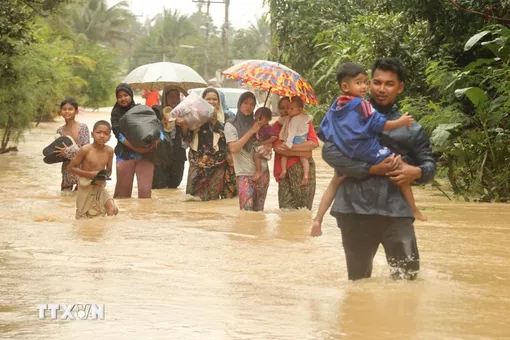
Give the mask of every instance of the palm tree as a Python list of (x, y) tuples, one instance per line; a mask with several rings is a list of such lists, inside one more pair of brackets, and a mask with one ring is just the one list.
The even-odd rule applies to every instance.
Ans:
[(270, 52), (271, 46), (271, 28), (269, 23), (265, 17), (261, 17), (257, 19), (256, 24), (251, 24), (248, 29), (248, 34), (253, 40), (254, 45), (258, 47), (257, 51), (258, 51), (257, 55), (266, 56)]
[(183, 50), (179, 45), (181, 44), (188, 45), (203, 45), (203, 40), (197, 39), (199, 35), (198, 29), (194, 23), (186, 16), (181, 15), (178, 11), (164, 9), (162, 13), (159, 14), (145, 24), (146, 33), (143, 39), (138, 39), (135, 44), (133, 53), (129, 63), (132, 68), (149, 62), (166, 61), (177, 61), (179, 53)]
[(157, 45), (163, 47), (170, 47), (168, 48), (176, 47), (180, 41), (189, 36), (196, 35), (197, 31), (196, 27), (192, 23), (187, 16), (182, 15), (176, 10), (170, 10), (164, 9), (162, 13), (158, 15), (153, 19), (154, 27), (157, 32)]
[(87, 0), (82, 6), (75, 9), (69, 18), (68, 24), (71, 28), (73, 32), (79, 35), (84, 35), (90, 41), (106, 44), (112, 46), (117, 46), (122, 42), (127, 42), (131, 41), (133, 37), (129, 33), (132, 27), (136, 22), (136, 18), (130, 10), (126, 1), (122, 1), (113, 6), (108, 7), (106, 0)]

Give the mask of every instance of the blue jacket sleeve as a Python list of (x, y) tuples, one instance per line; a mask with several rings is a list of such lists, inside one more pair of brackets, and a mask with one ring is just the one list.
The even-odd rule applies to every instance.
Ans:
[(383, 132), (385, 123), (387, 122), (387, 118), (376, 110), (374, 110), (372, 115), (368, 120), (369, 128), (369, 132), (375, 135), (378, 135)]
[(326, 141), (323, 146), (322, 151), (322, 156), (326, 163), (335, 169), (338, 174), (344, 175), (351, 178), (361, 179), (365, 178), (369, 176), (369, 170), (372, 165), (368, 163), (361, 161), (353, 160), (344, 155), (336, 145), (332, 142)]

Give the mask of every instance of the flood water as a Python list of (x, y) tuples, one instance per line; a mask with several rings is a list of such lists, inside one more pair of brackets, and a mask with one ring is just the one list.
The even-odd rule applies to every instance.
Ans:
[[(238, 210), (237, 199), (208, 202), (192, 201), (185, 194), (185, 180), (178, 190), (155, 190), (151, 200), (116, 200), (121, 212), (118, 217), (81, 221), (74, 221), (75, 197), (60, 195), (60, 166), (43, 164), (41, 151), (52, 139), (62, 119), (52, 123), (44, 123), (27, 134), (19, 152), (0, 155), (0, 339), (33, 339), (93, 337), (97, 339), (290, 339), (510, 339), (510, 325), (507, 319), (510, 314), (510, 206), (449, 201), (436, 189), (414, 189), (418, 203), (430, 220), (416, 223), (422, 270), (418, 280), (411, 282), (390, 281), (382, 247), (375, 258), (373, 278), (356, 282), (348, 282), (340, 232), (330, 214), (325, 219), (322, 237), (313, 239), (308, 236), (311, 213), (306, 211), (282, 212), (277, 208), (277, 185), (272, 177), (265, 213), (243, 213)], [(45, 320), (39, 320), (38, 304), (79, 304), (105, 304), (105, 320), (60, 320), (52, 320), (48, 311)], [(332, 173), (316, 151), (318, 177), (315, 210)], [(85, 112), (76, 117), (91, 127), (96, 120), (109, 118), (109, 114)], [(113, 194), (116, 173), (106, 187)]]

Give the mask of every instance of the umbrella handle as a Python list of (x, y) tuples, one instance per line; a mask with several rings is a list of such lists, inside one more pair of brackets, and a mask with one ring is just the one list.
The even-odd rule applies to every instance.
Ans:
[(264, 103), (264, 107), (266, 107), (267, 102), (270, 94), (271, 94), (271, 92), (272, 86), (269, 90)]

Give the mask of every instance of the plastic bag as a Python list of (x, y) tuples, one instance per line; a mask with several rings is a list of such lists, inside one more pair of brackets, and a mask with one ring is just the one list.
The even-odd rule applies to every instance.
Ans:
[(210, 120), (213, 116), (214, 108), (202, 98), (192, 91), (184, 100), (171, 111), (171, 118), (176, 118), (180, 117), (184, 119), (187, 125), (189, 130), (195, 130)]
[(155, 112), (147, 106), (143, 105), (137, 105), (124, 114), (120, 121), (120, 131), (133, 146), (145, 148), (149, 146), (154, 142), (160, 138), (160, 134), (163, 127)]

